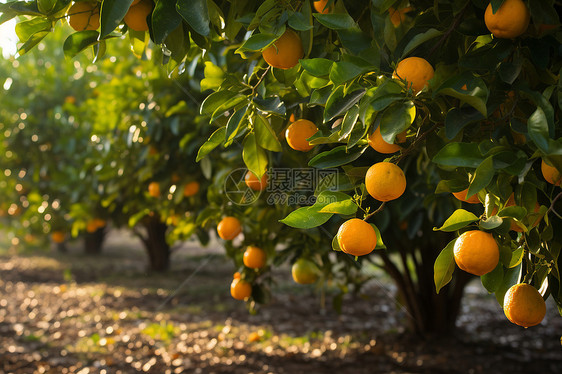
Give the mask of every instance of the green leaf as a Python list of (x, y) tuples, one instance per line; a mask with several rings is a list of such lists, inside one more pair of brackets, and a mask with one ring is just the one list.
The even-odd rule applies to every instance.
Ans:
[(416, 34), (413, 38), (412, 37), (406, 46), (403, 51), (400, 59), (402, 59), (409, 54), (409, 53), (422, 44), (443, 34), (442, 32), (433, 28), (429, 28), (426, 32)]
[(528, 131), (528, 135), (535, 144), (540, 150), (546, 154), (550, 154), (549, 139), (549, 128), (546, 116), (542, 108), (538, 107), (535, 111), (529, 118), (527, 123)]
[(449, 111), (446, 116), (445, 123), (445, 134), (448, 139), (452, 139), (456, 137), (463, 128), (470, 124), (481, 120), (485, 118), (481, 113), (472, 107), (466, 106), (461, 108), (454, 108)]
[(339, 136), (340, 140), (346, 140), (352, 132), (357, 122), (359, 115), (359, 106), (355, 105), (347, 111), (342, 122), (341, 128)]
[(263, 148), (259, 145), (255, 133), (250, 133), (244, 138), (243, 146), (242, 157), (247, 168), (252, 172), (259, 178), (263, 176), (267, 170), (267, 155)]
[(388, 143), (394, 143), (395, 137), (410, 127), (414, 120), (416, 115), (416, 109), (414, 103), (409, 100), (393, 104), (382, 113), (380, 124), (380, 131), (383, 139)]
[(333, 119), (347, 111), (354, 105), (359, 101), (366, 91), (364, 89), (356, 90), (346, 95), (344, 93), (344, 86), (340, 86), (332, 92), (327, 101), (324, 112), (324, 122), (327, 122)]
[(477, 167), (472, 180), (470, 184), (468, 189), (467, 196), (471, 196), (477, 193), (488, 185), (492, 180), (495, 173), (493, 162), (493, 157), (489, 156)]
[(203, 36), (207, 36), (210, 34), (210, 30), (209, 21), (210, 23), (209, 13), (206, 0), (177, 0), (176, 7), (178, 12), (181, 16), (191, 27), (195, 32)]
[(272, 44), (278, 37), (272, 34), (258, 33), (260, 34), (254, 34), (249, 38), (237, 49), (235, 53), (241, 54), (248, 51), (252, 52), (256, 51), (260, 51), (264, 49), (268, 46)]
[(324, 213), (329, 213), (345, 215), (350, 215), (355, 214), (358, 208), (357, 204), (353, 200), (349, 195), (345, 200), (342, 200), (331, 203), (323, 207), (319, 212)]
[(225, 141), (226, 127), (220, 127), (219, 129), (215, 130), (209, 138), (200, 148), (197, 155), (196, 162), (198, 162), (210, 153), (214, 149), (219, 145)]
[(351, 163), (361, 156), (367, 147), (360, 148), (352, 152), (347, 150), (347, 146), (339, 146), (327, 151), (319, 154), (312, 158), (309, 162), (309, 166), (315, 167), (321, 169), (335, 167)]
[(332, 241), (332, 250), (337, 251), (342, 251), (340, 246), (339, 243), (338, 236), (336, 235), (334, 235)]
[(240, 126), (242, 121), (245, 117), (248, 107), (247, 106), (243, 108), (234, 112), (229, 118), (226, 127), (226, 131), (225, 136), (227, 144), (228, 144), (236, 137), (240, 130)]
[(44, 14), (47, 15), (54, 9), (56, 4), (57, 4), (57, 0), (37, 0), (37, 6), (39, 11)]
[(18, 50), (18, 55), (22, 55), (28, 52), (42, 40), (51, 32), (49, 31), (43, 31), (33, 34)]
[(218, 108), (222, 106), (231, 99), (238, 95), (236, 92), (226, 90), (222, 91), (215, 92), (211, 94), (205, 99), (201, 105), (200, 112), (203, 115), (212, 115)]
[[(165, 47), (171, 52), (171, 60), (167, 66), (169, 74), (175, 70), (179, 66), (180, 66), (189, 49), (190, 45), (190, 39), (188, 34), (187, 27), (180, 23), (180, 26), (173, 30), (166, 38), (164, 42)], [(130, 32), (133, 30), (129, 30), (129, 34)], [(148, 38), (145, 36), (146, 39), (150, 39)]]
[(436, 259), (434, 265), (434, 281), (437, 293), (446, 285), (451, 281), (453, 272), (455, 268), (454, 253), (454, 247), (456, 239), (448, 243), (446, 247), (442, 250)]
[(463, 143), (453, 142), (445, 145), (433, 158), (433, 162), (443, 166), (465, 167), (476, 168), (481, 164), (484, 159), (479, 150), (478, 144), (474, 143)]
[(264, 112), (274, 113), (283, 116), (286, 114), (286, 110), (284, 102), (277, 96), (272, 96), (264, 98), (258, 97), (252, 99), (257, 108)]
[(63, 47), (64, 53), (67, 58), (73, 58), (88, 47), (98, 43), (98, 32), (94, 30), (89, 30), (72, 33), (65, 41)]
[(500, 217), (496, 215), (494, 215), (480, 222), (479, 227), (484, 230), (491, 230), (496, 228), (502, 225), (503, 221), (504, 220)]
[(493, 293), (500, 288), (503, 281), (504, 273), (503, 263), (499, 262), (495, 269), (488, 273), (481, 276), (482, 285), (486, 288), (489, 293)]
[(491, 0), (492, 9), (492, 13), (495, 14), (499, 9), (505, 0)]
[(100, 35), (100, 39), (104, 38), (112, 32), (121, 22), (132, 4), (133, 0), (104, 0), (101, 5), (100, 18), (101, 30)]
[(254, 128), (258, 144), (265, 149), (276, 152), (280, 152), (282, 148), (276, 133), (272, 128), (269, 122), (265, 117), (261, 115), (257, 115), (254, 120)]
[(313, 16), (324, 26), (330, 29), (337, 30), (341, 30), (356, 29), (358, 28), (356, 23), (350, 15), (343, 13), (334, 13), (326, 14), (314, 13)]
[(313, 26), (303, 13), (297, 12), (292, 12), (288, 20), (288, 25), (293, 29), (299, 31), (306, 31), (310, 30), (314, 27)]
[(524, 247), (522, 246), (512, 252), (508, 268), (512, 268), (518, 265), (522, 262), (524, 255)]
[(375, 249), (387, 249), (387, 248), (382, 239), (382, 236), (380, 231), (378, 227), (375, 225), (371, 223), (369, 224), (372, 226), (376, 233), (377, 239), (377, 243), (375, 247)]
[(224, 80), (224, 74), (223, 70), (219, 67), (215, 65), (210, 61), (205, 61), (205, 65), (204, 72), (205, 78), (201, 80), (201, 91), (203, 92), (210, 89), (218, 89)]
[(181, 25), (182, 19), (177, 10), (174, 1), (164, 0), (156, 0), (156, 4), (152, 16), (152, 34), (154, 43), (161, 44), (172, 31)]
[(313, 58), (311, 59), (305, 59), (301, 60), (301, 65), (305, 71), (312, 75), (316, 77), (321, 77), (328, 76), (333, 66), (334, 62), (330, 60), (322, 58)]
[(351, 62), (346, 61), (342, 61), (333, 63), (329, 76), (330, 80), (333, 82), (334, 86), (338, 86), (344, 83), (351, 81), (360, 75), (368, 72), (372, 70), (372, 67), (359, 66)]
[(505, 294), (510, 287), (518, 283), (521, 275), (522, 267), (520, 263), (518, 266), (508, 269), (504, 273), (503, 279), (500, 286), (496, 289), (495, 294), (497, 300), (501, 307), (503, 306), (503, 302)]
[(476, 215), (463, 209), (457, 209), (445, 222), (442, 227), (432, 229), (435, 231), (441, 231), (450, 232), (455, 231), (467, 226), (471, 223), (478, 221), (480, 219)]
[(328, 221), (333, 215), (332, 213), (321, 213), (320, 210), (324, 207), (316, 205), (312, 205), (314, 206), (300, 208), (290, 213), (288, 216), (278, 222), (283, 223), (291, 227), (303, 229), (308, 229), (316, 227), (321, 225)]
[(457, 98), (462, 102), (472, 106), (481, 113), (485, 117), (487, 117), (487, 108), (486, 106), (489, 94), (489, 91), (484, 81), (480, 78), (467, 71), (451, 78), (444, 82), (436, 91), (433, 96), (446, 95)]
[(29, 20), (23, 21), (16, 24), (15, 29), (16, 34), (18, 37), (20, 42), (25, 42), (29, 40), (33, 35), (39, 32), (46, 32), (51, 31), (52, 26), (52, 22), (47, 19), (39, 17), (37, 17)]
[(527, 211), (524, 207), (518, 206), (508, 206), (510, 207), (505, 207), (499, 211), (497, 215), (500, 217), (505, 218), (505, 217), (510, 218), (514, 218), (520, 221), (527, 215)]

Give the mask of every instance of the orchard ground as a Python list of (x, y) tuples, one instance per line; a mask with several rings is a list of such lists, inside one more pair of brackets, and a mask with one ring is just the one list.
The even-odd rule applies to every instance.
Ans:
[(0, 373), (305, 373), (555, 373), (562, 365), (560, 342), (562, 322), (551, 299), (547, 301), (547, 316), (539, 326), (525, 329), (509, 323), (493, 296), (484, 291), (479, 279), (473, 280), (467, 288), (456, 336), (447, 338), (414, 338), (402, 330), (404, 310), (396, 306), (394, 285), (381, 273), (357, 296), (348, 295), (344, 300), (342, 314), (338, 315), (331, 306), (329, 288), (323, 310), (321, 294), (312, 286), (297, 285), (292, 281), (288, 264), (274, 271), (273, 302), (259, 308), (257, 315), (248, 314), (244, 303), (231, 299), (228, 286), (232, 276), (232, 265), (217, 244), (202, 248), (195, 244), (186, 244), (173, 253), (171, 272), (165, 275), (148, 274), (144, 271), (145, 259), (141, 244), (124, 232), (112, 231), (102, 255), (90, 257), (83, 255), (79, 243), (69, 245), (69, 253), (62, 254), (50, 249), (10, 249), (6, 242), (0, 245)]

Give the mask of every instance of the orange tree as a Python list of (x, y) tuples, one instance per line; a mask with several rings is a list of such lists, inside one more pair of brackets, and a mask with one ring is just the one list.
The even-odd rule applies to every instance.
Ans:
[[(203, 244), (208, 241), (208, 234), (195, 225), (197, 211), (202, 208), (206, 179), (214, 168), (209, 160), (201, 164), (194, 162), (200, 143), (198, 139), (206, 137), (210, 134), (197, 114), (197, 95), (189, 84), (191, 77), (188, 72), (176, 79), (166, 79), (166, 73), (155, 60), (147, 60), (140, 63), (126, 54), (117, 65), (110, 59), (102, 60), (100, 69), (111, 77), (97, 87), (99, 94), (85, 103), (86, 115), (92, 123), (91, 145), (96, 151), (96, 156), (89, 159), (84, 167), (92, 172), (103, 187), (103, 194), (98, 196), (99, 203), (110, 212), (116, 225), (131, 227), (144, 244), (152, 270), (161, 271), (168, 269), (173, 244), (179, 240), (185, 240), (195, 233)], [(200, 74), (199, 70), (195, 69), (193, 74)]]
[[(55, 48), (56, 42), (52, 41), (45, 46), (50, 49), (49, 59), (39, 49), (19, 59), (12, 58), (0, 60), (0, 75), (5, 93), (0, 111), (0, 141), (3, 158), (2, 167), (3, 182), (0, 186), (8, 214), (13, 216), (7, 226), (11, 234), (31, 242), (39, 241), (48, 234), (55, 234), (54, 238), (68, 239), (73, 235), (83, 234), (86, 252), (96, 252), (100, 250), (103, 239), (102, 218), (107, 219), (107, 212), (91, 198), (99, 186), (95, 177), (82, 168), (91, 155), (89, 144), (90, 124), (82, 121), (79, 105), (88, 99), (87, 85), (96, 82), (97, 78), (94, 73), (81, 64), (88, 63), (86, 58), (65, 62), (61, 49)], [(88, 234), (86, 229), (89, 222), (97, 222), (96, 230), (90, 225)], [(57, 239), (55, 243), (63, 250), (65, 243)], [(60, 76), (69, 77), (60, 81)]]
[[(559, 123), (561, 110), (559, 0), (428, 1), (420, 0), (327, 1), (324, 7), (300, 0), (252, 2), (248, 1), (156, 1), (145, 19), (149, 33), (128, 26), (127, 15), (132, 1), (103, 1), (100, 5), (100, 30), (77, 31), (69, 36), (63, 47), (69, 57), (89, 48), (98, 59), (110, 39), (127, 33), (136, 54), (149, 38), (165, 52), (160, 56), (170, 72), (183, 73), (191, 62), (188, 46), (194, 44), (203, 49), (206, 66), (202, 88), (214, 90), (201, 105), (201, 112), (218, 128), (199, 151), (206, 153), (220, 145), (241, 144), (244, 165), (260, 179), (280, 152), (312, 168), (338, 168), (349, 179), (351, 189), (335, 186), (332, 200), (292, 210), (281, 222), (303, 231), (322, 226), (330, 232), (334, 250), (363, 254), (385, 245), (389, 248), (363, 257), (384, 267), (399, 284), (418, 331), (430, 329), (423, 321), (421, 308), (447, 291), (462, 295), (463, 274), (454, 265), (481, 277), (483, 285), (497, 296), (501, 306), (507, 290), (517, 283), (526, 283), (561, 306), (559, 263), (560, 247), (559, 184), (562, 167)], [(2, 6), (3, 20), (22, 14), (22, 53), (30, 48), (69, 12), (69, 1), (15, 2)], [(357, 232), (369, 232), (365, 247), (345, 242), (344, 230), (336, 235), (339, 222), (355, 217), (378, 224)], [(312, 135), (303, 129), (287, 141), (296, 154), (279, 141), (290, 113), (313, 122), (319, 131)], [(465, 231), (480, 231), (491, 240), (458, 241)], [(427, 291), (428, 268), (435, 258), (432, 276), (437, 294)], [(486, 262), (493, 270), (484, 274), (470, 265)], [(423, 249), (443, 242), (439, 255)], [(395, 153), (380, 149), (381, 139), (395, 148)], [(483, 258), (471, 247), (498, 254)], [(510, 299), (524, 297), (530, 293), (509, 291)], [(410, 242), (395, 230), (401, 227), (408, 229)], [(535, 304), (533, 296), (514, 305)], [(509, 320), (519, 313), (506, 307)], [(467, 199), (459, 203), (451, 192)], [(454, 202), (458, 208), (447, 212)]]

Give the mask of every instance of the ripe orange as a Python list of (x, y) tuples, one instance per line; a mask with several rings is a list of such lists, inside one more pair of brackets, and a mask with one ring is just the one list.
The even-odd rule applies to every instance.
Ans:
[(245, 175), (245, 182), (247, 186), (251, 189), (255, 191), (261, 191), (265, 189), (268, 185), (268, 177), (266, 172), (259, 180), (257, 177), (254, 173), (248, 170)]
[(375, 249), (377, 242), (377, 237), (376, 232), (372, 226), (363, 220), (357, 218), (353, 218), (343, 223), (340, 227), (337, 234), (337, 239), (340, 247), (343, 252), (356, 256), (360, 256), (368, 254)]
[(240, 300), (244, 300), (250, 297), (252, 292), (252, 288), (251, 284), (246, 281), (239, 278), (234, 278), (231, 284), (230, 288), (231, 296), (235, 299)]
[(283, 69), (289, 69), (298, 64), (299, 59), (303, 58), (304, 54), (301, 38), (296, 32), (291, 29), (287, 28), (283, 35), (263, 51), (262, 55), (265, 61), (272, 67)]
[(96, 30), (100, 27), (100, 16), (98, 2), (80, 1), (82, 2), (75, 2), (71, 7), (68, 12), (69, 16), (69, 24), (75, 31)]
[(422, 90), (427, 85), (429, 80), (433, 78), (434, 74), (434, 70), (427, 60), (419, 57), (409, 57), (399, 62), (392, 76), (395, 79), (405, 80), (407, 84), (407, 88), (411, 87), (415, 94), (416, 93)]
[(293, 264), (292, 269), (292, 276), (294, 281), (299, 284), (310, 284), (314, 283), (318, 280), (318, 276), (319, 270), (315, 263), (311, 261), (304, 258), (300, 258)]
[(157, 182), (154, 181), (149, 184), (148, 189), (149, 194), (151, 197), (158, 198), (160, 195), (160, 186), (158, 182)]
[(512, 39), (517, 37), (524, 33), (527, 29), (530, 21), (530, 11), (522, 0), (505, 0), (494, 15), (493, 12), (491, 2), (488, 6), (485, 12), (485, 23), (489, 31), (497, 38)]
[(512, 323), (525, 327), (530, 327), (539, 324), (543, 319), (546, 313), (546, 308), (545, 301), (536, 288), (528, 284), (521, 283), (513, 286), (508, 290), (504, 297), (503, 309), (506, 316)]
[(314, 1), (313, 4), (314, 9), (319, 13), (326, 14), (330, 13), (331, 9), (331, 7), (326, 8), (326, 6), (329, 0), (320, 0), (318, 1)]
[(295, 117), (294, 113), (292, 113), (289, 118), (289, 122), (291, 123), (296, 121), (296, 117)]
[(405, 18), (404, 14), (409, 12), (413, 9), (410, 7), (408, 7), (401, 9), (396, 10), (395, 8), (391, 7), (388, 10), (391, 22), (396, 27), (398, 27), (402, 22)]
[(89, 233), (93, 233), (97, 231), (99, 227), (98, 226), (94, 220), (90, 220), (89, 222), (88, 220), (86, 227), (86, 231)]
[(562, 174), (554, 167), (546, 163), (545, 160), (542, 160), (541, 165), (541, 171), (545, 180), (549, 183), (558, 186), (560, 186), (562, 181)]
[(288, 145), (292, 148), (299, 151), (306, 152), (311, 150), (314, 146), (309, 143), (306, 139), (311, 137), (317, 133), (318, 129), (314, 123), (308, 120), (304, 119), (299, 119), (291, 124), (287, 129), (285, 135)]
[(464, 232), (456, 241), (454, 247), (454, 259), (459, 268), (474, 275), (481, 276), (495, 269), (499, 261), (499, 248), (492, 234), (477, 230)]
[(367, 191), (373, 198), (384, 202), (394, 200), (400, 197), (404, 192), (406, 188), (406, 178), (401, 168), (394, 164), (389, 162), (380, 162), (371, 166), (366, 173), (365, 182)]
[(241, 222), (237, 218), (230, 216), (225, 216), (219, 223), (217, 227), (217, 232), (220, 237), (224, 240), (232, 240), (241, 233), (242, 229)]
[(137, 4), (131, 5), (124, 18), (125, 24), (131, 29), (135, 31), (145, 31), (149, 29), (148, 25), (147, 18), (152, 11), (154, 5), (152, 0), (141, 0)]
[(257, 332), (253, 331), (255, 332), (250, 333), (248, 337), (248, 341), (251, 343), (260, 341), (262, 338), (262, 334), (259, 333), (261, 332)]
[(184, 186), (184, 188), (183, 193), (184, 197), (188, 197), (196, 195), (200, 188), (200, 186), (199, 182), (195, 181), (193, 181), (188, 183)]
[(453, 192), (452, 194), (459, 200), (468, 203), (472, 204), (476, 204), (480, 203), (480, 201), (477, 194), (475, 194), (467, 198), (468, 188), (467, 189), (457, 192)]
[[(395, 153), (403, 148), (396, 144), (392, 144), (388, 143), (383, 139), (380, 131), (380, 127), (376, 127), (378, 128), (369, 136), (368, 143), (374, 150), (380, 153), (387, 154)], [(395, 142), (400, 143), (404, 143), (406, 140), (406, 130), (396, 136)]]
[(94, 218), (93, 221), (98, 228), (101, 228), (106, 226), (106, 221), (103, 219), (98, 218)]
[(266, 255), (265, 251), (260, 248), (253, 246), (248, 246), (244, 253), (243, 258), (243, 262), (246, 267), (254, 269), (259, 269), (265, 266), (266, 262)]
[(55, 231), (51, 234), (51, 238), (54, 243), (60, 244), (64, 242), (66, 238), (66, 234), (64, 232), (60, 231)]

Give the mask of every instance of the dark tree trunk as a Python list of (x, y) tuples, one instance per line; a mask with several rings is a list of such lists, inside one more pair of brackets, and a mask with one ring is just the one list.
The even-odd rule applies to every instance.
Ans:
[(84, 237), (84, 250), (85, 254), (91, 255), (100, 254), (102, 251), (103, 245), (105, 238), (106, 233), (106, 229), (107, 228), (103, 227), (98, 229), (92, 233), (86, 233)]
[(68, 249), (65, 242), (61, 243), (56, 243), (56, 248), (59, 253), (67, 253), (68, 251)]
[(454, 272), (452, 281), (437, 294), (435, 289), (433, 273), (435, 260), (440, 252), (453, 237), (449, 234), (441, 233), (431, 233), (432, 237), (431, 241), (421, 240), (418, 244), (402, 237), (394, 242), (398, 248), (402, 265), (400, 269), (388, 255), (383, 254), (384, 267), (395, 282), (401, 295), (408, 313), (408, 323), (410, 330), (422, 336), (441, 335), (451, 335), (455, 333), (455, 324), (460, 311), (461, 302), (465, 286), (471, 278), (470, 274), (458, 270)]
[(143, 222), (143, 225), (146, 231), (146, 236), (141, 238), (148, 254), (150, 270), (161, 272), (168, 270), (169, 266), (170, 253), (171, 251), (166, 239), (167, 224), (163, 223), (158, 215), (150, 215), (152, 216), (147, 216)]

